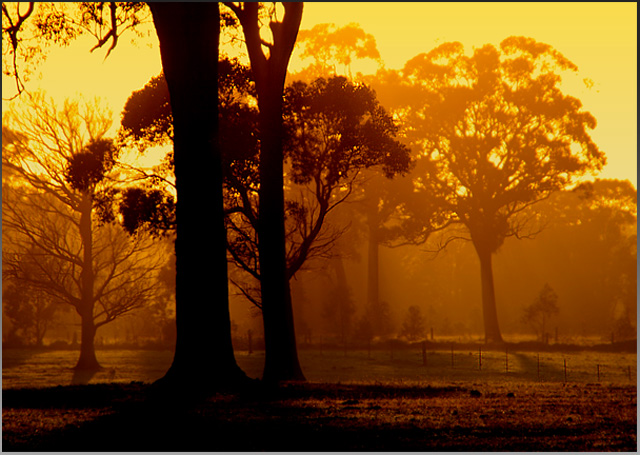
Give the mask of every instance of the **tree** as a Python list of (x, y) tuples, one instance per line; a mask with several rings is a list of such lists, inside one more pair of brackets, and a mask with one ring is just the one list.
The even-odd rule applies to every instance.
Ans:
[(415, 191), (423, 195), (424, 207), (422, 211), (406, 206), (405, 219), (423, 216), (424, 223), (416, 228), (412, 238), (424, 242), (432, 225), (462, 224), (468, 234), (448, 238), (440, 247), (457, 237), (472, 241), (481, 264), (482, 302), (486, 342), (501, 342), (493, 279), (492, 258), (508, 236), (525, 237), (535, 234), (534, 220), (523, 217), (524, 210), (558, 190), (569, 187), (585, 174), (601, 170), (606, 158), (590, 137), (587, 130), (595, 128), (596, 120), (590, 113), (582, 111), (580, 100), (559, 91), (560, 71), (577, 71), (577, 67), (551, 46), (523, 37), (510, 37), (501, 42), (499, 49), (489, 44), (477, 49), (469, 58), (460, 43), (445, 43), (408, 61), (404, 68), (405, 83), (412, 86), (414, 97), (403, 113), (408, 125), (407, 136), (420, 152), (414, 180)]
[(342, 345), (346, 347), (347, 342), (352, 329), (352, 320), (355, 313), (355, 305), (353, 300), (352, 293), (346, 278), (346, 274), (342, 258), (338, 256), (331, 261), (331, 266), (335, 275), (335, 280), (331, 279), (331, 286), (326, 294), (322, 304), (322, 315), (325, 319), (329, 328), (330, 332), (337, 334)]
[[(259, 245), (259, 258), (261, 266), (261, 293), (264, 325), (266, 354), (263, 380), (273, 382), (284, 380), (303, 380), (304, 376), (298, 360), (290, 289), (286, 271), (285, 225), (283, 165), (284, 161), (283, 140), (283, 93), (288, 64), (296, 39), (302, 17), (303, 3), (283, 3), (284, 15), (281, 22), (276, 19), (276, 7), (274, 3), (269, 26), (274, 40), (269, 44), (260, 37), (259, 4), (246, 2), (242, 4), (224, 3), (234, 12), (242, 28), (256, 86), (259, 111), (260, 151), (259, 173), (260, 177), (259, 206), (260, 219), (258, 231)], [(265, 46), (268, 50), (268, 56), (264, 50)]]
[(416, 341), (420, 339), (424, 336), (425, 328), (424, 319), (421, 311), (419, 307), (415, 305), (409, 307), (401, 328), (401, 336), (405, 337), (410, 341)]
[(526, 307), (524, 311), (523, 322), (533, 328), (541, 341), (548, 342), (546, 329), (546, 325), (550, 318), (559, 313), (559, 308), (557, 304), (558, 296), (548, 283), (545, 284), (533, 303)]
[[(159, 40), (163, 69), (170, 95), (173, 123), (174, 163), (177, 196), (176, 271), (176, 312), (177, 338), (174, 362), (163, 380), (183, 385), (196, 382), (198, 388), (207, 389), (213, 384), (225, 387), (238, 385), (247, 376), (238, 368), (233, 352), (229, 311), (226, 248), (222, 188), (222, 157), (220, 152), (218, 124), (218, 63), (220, 13), (218, 4), (149, 3)], [(200, 216), (201, 198), (203, 194), (209, 195), (209, 223), (203, 223)], [(202, 351), (214, 356), (215, 362), (203, 361)], [(202, 260), (209, 261), (209, 267), (202, 267)], [(213, 292), (213, 298), (206, 299)]]
[(310, 58), (314, 61), (299, 73), (295, 75), (295, 79), (313, 80), (319, 77), (327, 77), (338, 74), (336, 65), (342, 65), (345, 70), (344, 75), (352, 79), (351, 63), (355, 60), (362, 60), (367, 59), (376, 61), (379, 65), (383, 64), (373, 35), (365, 33), (363, 29), (356, 23), (351, 23), (338, 29), (334, 24), (325, 23), (315, 25), (311, 30), (301, 30), (298, 35), (296, 46), (301, 48), (299, 58), (304, 59)]
[(67, 100), (61, 110), (41, 93), (27, 96), (23, 104), (6, 113), (3, 119), (3, 170), (9, 170), (10, 181), (3, 183), (3, 270), (7, 277), (53, 300), (71, 305), (81, 318), (81, 352), (76, 368), (89, 370), (101, 368), (95, 356), (94, 339), (98, 328), (141, 306), (150, 299), (154, 291), (155, 258), (151, 242), (141, 236), (130, 240), (121, 229), (109, 224), (97, 225), (94, 220), (99, 201), (108, 194), (109, 174), (117, 159), (117, 151), (112, 141), (104, 137), (110, 125), (110, 119), (98, 102), (83, 104)]
[[(379, 301), (379, 245), (388, 244), (393, 237), (393, 232), (387, 225), (396, 209), (413, 190), (410, 179), (397, 178), (389, 179), (390, 175), (382, 172), (377, 167), (363, 173), (357, 193), (352, 199), (358, 201), (357, 207), (364, 213), (367, 235), (368, 246), (367, 265), (367, 316), (374, 334), (380, 336), (388, 335), (392, 329), (389, 318), (390, 310), (387, 303)], [(301, 59), (312, 58), (313, 62), (299, 73), (295, 74), (294, 78), (307, 78), (311, 75), (319, 75), (330, 79), (330, 74), (337, 75), (337, 66), (342, 65), (351, 84), (366, 86), (371, 92), (379, 109), (389, 106), (381, 103), (377, 95), (380, 84), (376, 77), (358, 75), (358, 79), (367, 83), (354, 83), (351, 68), (351, 61), (369, 59), (383, 65), (373, 36), (364, 32), (357, 24), (349, 24), (341, 28), (336, 28), (334, 24), (318, 24), (310, 30), (304, 30), (300, 32), (297, 43), (302, 49), (300, 55)], [(408, 148), (405, 148), (407, 154), (402, 162), (398, 162), (403, 171), (394, 173), (403, 175), (410, 168)], [(396, 140), (400, 138), (398, 122), (390, 122), (394, 124), (392, 137)]]

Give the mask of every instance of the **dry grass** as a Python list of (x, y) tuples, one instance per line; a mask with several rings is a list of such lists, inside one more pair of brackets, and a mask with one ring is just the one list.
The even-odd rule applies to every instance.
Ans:
[(58, 451), (115, 451), (128, 450), (159, 451), (354, 451), (362, 450), (411, 451), (455, 450), (474, 451), (636, 451), (637, 406), (635, 385), (493, 382), (413, 383), (290, 384), (275, 390), (261, 390), (233, 395), (219, 394), (197, 403), (184, 404), (177, 396), (171, 405), (163, 400), (148, 399), (146, 386), (141, 384), (64, 387), (35, 390), (4, 390), (3, 395), (3, 450)]

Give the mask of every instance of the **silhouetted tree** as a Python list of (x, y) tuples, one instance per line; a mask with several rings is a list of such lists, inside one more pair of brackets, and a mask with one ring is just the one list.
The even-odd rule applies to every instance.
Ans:
[(270, 12), (269, 27), (273, 38), (272, 42), (267, 42), (261, 38), (259, 14), (261, 7), (258, 3), (245, 2), (241, 4), (225, 3), (235, 14), (242, 28), (256, 86), (259, 111), (260, 151), (259, 174), (260, 178), (259, 203), (258, 249), (261, 268), (261, 294), (264, 325), (266, 355), (263, 379), (272, 382), (283, 380), (298, 380), (305, 379), (298, 360), (290, 289), (286, 269), (285, 223), (283, 166), (284, 162), (283, 139), (283, 94), (288, 64), (296, 39), (302, 15), (303, 3), (283, 3), (284, 13), (281, 22), (276, 19), (276, 3)]
[(408, 308), (407, 313), (403, 322), (400, 334), (405, 337), (410, 341), (415, 341), (424, 337), (425, 327), (424, 320), (420, 307), (413, 305)]
[[(246, 377), (237, 365), (233, 351), (228, 301), (228, 284), (223, 200), (222, 161), (219, 142), (218, 115), (218, 68), (220, 11), (218, 3), (149, 3), (160, 44), (163, 71), (169, 90), (173, 121), (174, 165), (177, 196), (176, 269), (176, 307), (177, 341), (173, 364), (164, 379), (182, 384), (197, 382), (203, 389), (212, 385), (235, 386)], [(202, 223), (202, 194), (208, 194), (208, 223)], [(202, 351), (212, 354), (213, 362), (202, 362)], [(204, 267), (195, 255), (208, 261), (210, 267)]]
[(297, 82), (288, 87), (285, 93), (286, 105), (285, 121), (288, 133), (285, 141), (287, 156), (291, 161), (293, 183), (309, 185), (317, 203), (317, 215), (309, 227), (309, 234), (301, 233), (300, 247), (296, 249), (297, 257), (289, 264), (289, 274), (293, 275), (305, 260), (309, 247), (320, 231), (325, 217), (331, 210), (350, 196), (354, 188), (354, 183), (364, 170), (375, 167), (388, 178), (407, 172), (410, 164), (409, 149), (396, 140), (397, 126), (390, 115), (379, 104), (373, 91), (365, 85), (351, 82), (340, 76), (327, 79), (319, 78), (311, 84)]
[(547, 342), (546, 332), (547, 324), (550, 318), (559, 313), (559, 308), (557, 303), (558, 297), (554, 290), (546, 282), (545, 284), (533, 303), (525, 308), (522, 321), (527, 325), (531, 325), (541, 341)]
[(559, 91), (560, 71), (577, 71), (577, 67), (551, 46), (524, 37), (510, 37), (501, 42), (499, 49), (489, 44), (477, 49), (469, 58), (460, 43), (446, 43), (427, 53), (413, 57), (404, 67), (405, 84), (413, 85), (414, 98), (403, 113), (408, 125), (406, 135), (420, 152), (415, 177), (415, 191), (424, 195), (425, 207), (422, 214), (407, 205), (406, 218), (411, 213), (424, 217), (423, 227), (416, 226), (414, 240), (424, 241), (433, 224), (459, 223), (465, 227), (469, 235), (456, 236), (472, 241), (480, 260), (485, 338), (487, 342), (501, 342), (493, 281), (492, 258), (507, 236), (527, 237), (534, 232), (531, 222), (521, 215), (526, 208), (547, 197), (553, 192), (565, 188), (587, 173), (601, 169), (605, 161), (604, 155), (592, 141), (587, 130), (595, 128), (596, 122), (592, 115), (582, 110), (580, 100)]
[[(3, 170), (9, 170), (10, 179), (6, 186), (3, 180), (3, 274), (59, 302), (64, 302), (74, 307), (81, 319), (81, 352), (76, 368), (89, 370), (100, 368), (95, 356), (94, 341), (96, 329), (147, 303), (154, 291), (155, 260), (151, 242), (143, 237), (128, 239), (122, 230), (110, 224), (96, 225), (94, 218), (100, 200), (108, 195), (109, 181), (107, 177), (117, 158), (117, 151), (112, 141), (104, 137), (111, 124), (110, 116), (96, 103), (82, 106), (79, 102), (67, 101), (61, 110), (40, 93), (26, 97), (22, 106), (15, 107), (3, 116)], [(19, 133), (8, 135), (8, 127)]]

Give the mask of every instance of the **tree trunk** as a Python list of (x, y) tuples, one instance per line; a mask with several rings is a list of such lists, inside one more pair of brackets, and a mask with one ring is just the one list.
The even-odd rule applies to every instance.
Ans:
[(160, 45), (163, 70), (169, 90), (172, 108), (174, 132), (174, 157), (177, 195), (176, 284), (176, 315), (177, 339), (173, 363), (161, 383), (174, 383), (205, 391), (213, 387), (236, 386), (246, 380), (246, 376), (237, 365), (232, 346), (229, 308), (226, 248), (226, 233), (224, 225), (221, 154), (218, 139), (218, 85), (217, 70), (219, 39), (219, 4), (214, 2), (202, 3), (149, 3)]
[(262, 91), (259, 104), (260, 112), (261, 145), (259, 169), (260, 175), (259, 210), (259, 248), (262, 306), (265, 342), (265, 363), (263, 380), (267, 382), (276, 382), (288, 380), (305, 380), (298, 358), (291, 295), (286, 262), (283, 163), (282, 92), (275, 89), (269, 92)]
[(333, 261), (333, 265), (336, 275), (336, 286), (342, 294), (340, 297), (339, 306), (337, 310), (339, 313), (340, 335), (343, 346), (346, 346), (347, 341), (350, 334), (352, 311), (350, 297), (350, 291), (343, 259), (341, 256), (337, 256)]
[(497, 313), (493, 275), (492, 266), (492, 254), (489, 248), (474, 244), (480, 261), (481, 275), (482, 300), (485, 334), (485, 343), (502, 343), (503, 341), (499, 327)]
[(101, 367), (98, 362), (95, 353), (95, 344), (94, 346), (96, 330), (93, 318), (93, 314), (83, 313), (81, 316), (81, 334), (80, 357), (76, 366), (75, 367), (76, 370), (99, 370)]
[(377, 232), (378, 228), (377, 221), (377, 217), (371, 213), (369, 213), (367, 218), (368, 224), (368, 272), (367, 301), (373, 308), (377, 308), (379, 305), (379, 245)]
[(260, 115), (260, 155), (259, 170), (260, 178), (259, 205), (258, 246), (260, 269), (261, 293), (265, 343), (265, 364), (263, 380), (270, 382), (289, 380), (304, 380), (298, 359), (291, 296), (287, 272), (284, 223), (283, 150), (282, 100), (288, 64), (295, 44), (302, 16), (303, 4), (294, 2), (283, 3), (285, 12), (281, 22), (275, 21), (269, 23), (274, 40), (266, 56), (263, 49), (263, 41), (260, 35), (259, 4), (255, 2), (245, 2), (240, 6), (229, 3), (225, 4), (234, 11), (242, 26), (257, 90)]
[(367, 292), (367, 299), (373, 332), (375, 336), (382, 336), (386, 334), (386, 322), (385, 322), (379, 294), (379, 237), (378, 235), (379, 223), (377, 207), (372, 205), (367, 210), (368, 235)]
[(93, 315), (94, 307), (94, 285), (95, 277), (93, 269), (92, 219), (93, 199), (91, 192), (85, 191), (82, 196), (79, 208), (80, 214), (79, 230), (83, 248), (83, 259), (81, 275), (81, 290), (80, 303), (77, 311), (81, 318), (81, 333), (80, 356), (75, 368), (79, 370), (96, 370), (101, 369), (95, 354), (94, 340), (96, 331)]

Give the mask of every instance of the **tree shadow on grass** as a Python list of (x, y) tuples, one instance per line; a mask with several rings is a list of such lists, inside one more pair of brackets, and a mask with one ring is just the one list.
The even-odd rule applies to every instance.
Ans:
[[(260, 385), (240, 393), (219, 393), (205, 399), (188, 395), (188, 390), (170, 394), (147, 385), (134, 383), (126, 385), (107, 384), (4, 391), (3, 406), (10, 409), (37, 408), (104, 410), (103, 415), (83, 423), (70, 423), (52, 431), (13, 438), (3, 431), (3, 449), (13, 451), (211, 451), (422, 451), (441, 450), (474, 451), (586, 450), (595, 438), (601, 438), (602, 427), (541, 426), (512, 424), (478, 425), (476, 413), (487, 413), (485, 400), (493, 399), (465, 387), (449, 386), (442, 387), (377, 384), (354, 385), (294, 383), (273, 387)], [(636, 443), (626, 427), (612, 435), (619, 439), (617, 450), (627, 450)], [(461, 411), (449, 420), (427, 420), (430, 424), (419, 424), (421, 416), (440, 414), (451, 417), (451, 412), (443, 407), (444, 401)], [(530, 416), (528, 404), (524, 416)]]

